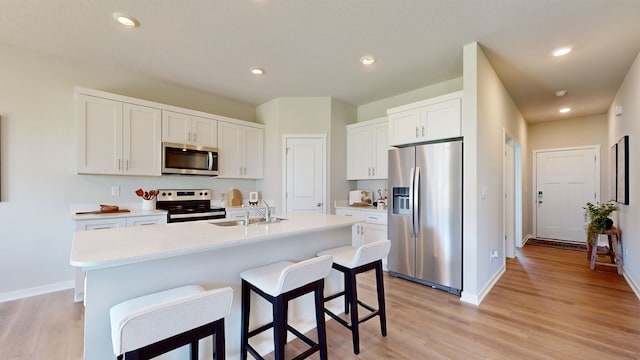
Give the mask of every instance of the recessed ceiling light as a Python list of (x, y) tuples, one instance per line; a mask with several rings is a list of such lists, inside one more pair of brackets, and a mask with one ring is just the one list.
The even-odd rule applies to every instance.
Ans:
[(557, 57), (562, 56), (569, 54), (572, 50), (572, 48), (568, 47), (565, 47), (557, 49), (553, 52), (553, 55)]
[(259, 76), (264, 74), (265, 72), (264, 70), (260, 68), (254, 67), (255, 68), (251, 68), (250, 70), (253, 75)]
[(567, 113), (571, 111), (571, 108), (566, 107), (564, 108), (559, 109), (559, 112), (562, 113)]
[(566, 95), (567, 95), (568, 91), (566, 90), (559, 90), (555, 92), (555, 95), (558, 97), (562, 97)]
[(360, 60), (361, 63), (365, 65), (369, 65), (373, 64), (376, 60), (377, 59), (373, 56), (363, 56)]
[(114, 19), (124, 26), (130, 28), (137, 27), (140, 25), (139, 24), (138, 20), (131, 16), (118, 12), (114, 12), (113, 15)]

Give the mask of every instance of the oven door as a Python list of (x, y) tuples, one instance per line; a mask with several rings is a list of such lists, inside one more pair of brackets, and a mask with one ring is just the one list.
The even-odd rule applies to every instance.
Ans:
[(167, 223), (186, 222), (193, 221), (206, 220), (221, 219), (225, 218), (226, 214), (225, 210), (214, 210), (216, 211), (200, 212), (178, 213), (168, 213)]
[(195, 175), (218, 176), (218, 148), (193, 145), (172, 143), (164, 142), (162, 148), (162, 173), (167, 174), (186, 174)]

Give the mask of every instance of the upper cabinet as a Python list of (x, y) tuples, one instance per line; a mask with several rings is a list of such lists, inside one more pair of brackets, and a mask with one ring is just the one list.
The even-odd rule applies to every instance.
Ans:
[(251, 126), (222, 121), (218, 121), (218, 128), (219, 168), (219, 178), (236, 178), (259, 179), (263, 178), (264, 130), (264, 126)]
[(388, 144), (388, 126), (386, 117), (349, 125), (347, 127), (347, 180), (372, 179), (386, 179), (388, 175), (388, 160), (387, 156)]
[(161, 176), (161, 110), (155, 108), (84, 94), (77, 94), (76, 101), (78, 161), (77, 172), (81, 174), (111, 174), (157, 176)]
[(394, 146), (457, 137), (461, 137), (461, 107), (462, 91), (459, 91), (434, 98), (398, 107), (387, 110), (388, 118), (389, 145)]
[(218, 142), (217, 133), (217, 121), (213, 119), (208, 119), (203, 117), (168, 111), (162, 111), (162, 141), (184, 144), (189, 144), (213, 147), (217, 147)]

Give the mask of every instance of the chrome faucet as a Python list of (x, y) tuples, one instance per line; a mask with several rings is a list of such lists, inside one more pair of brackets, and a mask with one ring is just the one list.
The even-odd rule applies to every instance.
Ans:
[[(271, 211), (270, 206), (267, 202), (263, 200), (263, 202), (266, 206), (265, 210), (261, 211), (258, 207), (254, 205), (250, 205), (250, 208), (260, 215), (262, 217), (263, 217), (265, 222), (270, 222), (271, 220)], [(248, 224), (248, 220), (249, 212), (246, 212), (245, 217), (245, 224)]]

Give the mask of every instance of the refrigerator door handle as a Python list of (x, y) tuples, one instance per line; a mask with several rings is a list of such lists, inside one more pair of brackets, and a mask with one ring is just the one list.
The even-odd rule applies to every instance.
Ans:
[(413, 229), (413, 234), (417, 237), (420, 232), (420, 206), (419, 208), (420, 196), (419, 192), (420, 184), (420, 167), (415, 167), (415, 171), (413, 173), (411, 194), (412, 198), (412, 207)]
[(416, 237), (416, 234), (415, 229), (416, 231), (415, 222), (415, 215), (414, 208), (415, 204), (414, 189), (415, 181), (414, 183), (415, 172), (415, 168), (411, 168), (410, 173), (410, 178), (409, 176), (410, 181), (409, 194), (409, 204), (410, 208), (411, 228), (412, 236)]

